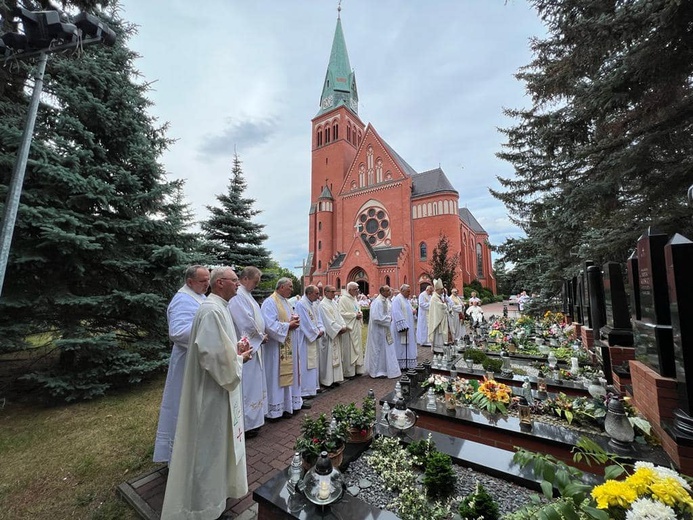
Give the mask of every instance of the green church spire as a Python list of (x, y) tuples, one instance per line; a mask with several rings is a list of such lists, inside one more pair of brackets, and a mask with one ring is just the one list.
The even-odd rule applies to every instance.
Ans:
[(341, 24), (341, 17), (338, 15), (331, 53), (320, 102), (320, 110), (317, 115), (322, 114), (340, 105), (344, 105), (358, 115), (358, 97), (356, 85), (355, 74), (352, 70), (350, 64)]

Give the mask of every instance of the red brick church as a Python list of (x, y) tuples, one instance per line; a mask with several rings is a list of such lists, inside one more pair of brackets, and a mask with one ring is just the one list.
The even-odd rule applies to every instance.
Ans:
[(428, 280), (429, 261), (441, 233), (448, 236), (451, 253), (460, 252), (459, 271), (453, 283), (459, 287), (476, 279), (496, 293), (487, 233), (468, 209), (459, 207), (459, 194), (440, 167), (418, 173), (380, 136), (372, 124), (364, 124), (358, 116), (358, 96), (355, 75), (351, 68), (339, 16), (320, 102), (320, 110), (312, 122), (312, 146), (311, 201), (309, 216), (309, 256), (304, 272), (306, 282), (322, 287), (328, 284), (344, 287), (348, 282), (356, 281), (364, 294), (376, 294), (380, 285), (387, 284), (396, 288), (405, 283), (410, 284), (415, 292)]

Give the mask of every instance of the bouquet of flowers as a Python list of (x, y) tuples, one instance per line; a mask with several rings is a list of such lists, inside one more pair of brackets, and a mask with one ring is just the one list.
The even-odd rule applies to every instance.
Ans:
[(470, 402), (471, 398), (475, 394), (479, 387), (479, 383), (476, 379), (468, 380), (461, 377), (457, 377), (451, 381), (451, 386), (457, 401), (466, 402)]
[(483, 383), (480, 384), (477, 391), (472, 395), (471, 402), (475, 405), (491, 413), (499, 412), (503, 414), (507, 413), (506, 405), (510, 404), (512, 393), (511, 387), (502, 383), (499, 383), (494, 380), (485, 378)]
[(433, 374), (426, 380), (422, 383), (422, 387), (433, 387), (435, 393), (443, 393), (448, 387), (450, 380), (449, 378), (438, 374)]
[(676, 472), (670, 469), (654, 465), (647, 462), (639, 461), (635, 463), (635, 471), (623, 481), (607, 480), (604, 484), (594, 487), (590, 495), (596, 502), (597, 508), (608, 512), (610, 518), (623, 518), (624, 512), (626, 520), (647, 519), (673, 520), (679, 518), (690, 518), (693, 513), (693, 500), (689, 483)]

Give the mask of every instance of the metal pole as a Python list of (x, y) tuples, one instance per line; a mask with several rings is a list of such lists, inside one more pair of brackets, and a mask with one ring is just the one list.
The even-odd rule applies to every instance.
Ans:
[(43, 85), (43, 81), (48, 55), (44, 52), (40, 52), (35, 75), (35, 82), (27, 116), (8, 191), (0, 234), (0, 296), (2, 292), (14, 227), (18, 210), (28, 157), (30, 148)]

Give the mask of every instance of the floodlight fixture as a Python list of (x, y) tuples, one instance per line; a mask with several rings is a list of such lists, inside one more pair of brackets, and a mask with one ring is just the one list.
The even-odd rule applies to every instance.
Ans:
[(22, 8), (17, 8), (16, 15), (23, 21), (24, 32), (28, 40), (29, 46), (34, 49), (40, 49), (47, 48), (56, 43), (68, 43), (77, 41), (80, 35), (76, 26), (70, 23), (62, 23), (59, 12), (55, 11), (32, 11)]
[(111, 46), (115, 45), (116, 37), (115, 32), (97, 17), (87, 13), (81, 12), (74, 19), (74, 24), (82, 31), (83, 35), (95, 38), (101, 38), (104, 44)]
[[(28, 45), (28, 39), (24, 34), (13, 32), (4, 33), (0, 39), (5, 47), (5, 51), (10, 50), (15, 52), (19, 51), (23, 51), (27, 49)], [(4, 58), (5, 56), (6, 52), (2, 52)]]

